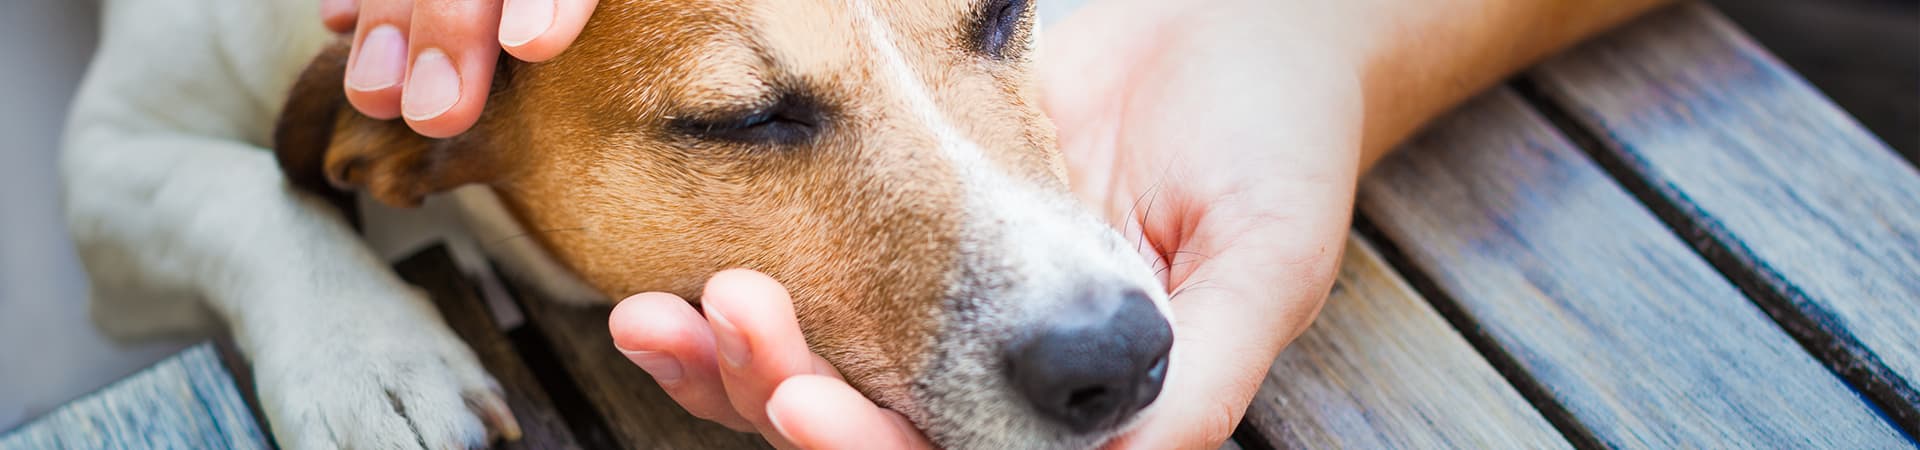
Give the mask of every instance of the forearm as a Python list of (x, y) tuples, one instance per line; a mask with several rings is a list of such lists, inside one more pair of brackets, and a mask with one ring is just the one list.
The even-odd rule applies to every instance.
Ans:
[(1432, 118), (1541, 59), (1671, 0), (1450, 0), (1421, 1), (1369, 0), (1348, 3), (1340, 20), (1353, 25), (1346, 37), (1364, 58), (1357, 62), (1364, 107), (1362, 169), (1367, 168)]
[[(1245, 52), (1233, 59), (1211, 61), (1231, 66), (1212, 69), (1230, 71), (1253, 67), (1280, 67), (1274, 82), (1286, 84), (1290, 101), (1329, 112), (1322, 117), (1341, 121), (1349, 107), (1361, 110), (1359, 168), (1363, 171), (1429, 120), (1543, 58), (1673, 0), (1214, 0), (1199, 2), (1170, 2), (1158, 0), (1107, 0), (1115, 8), (1125, 10), (1136, 20), (1115, 22), (1130, 31), (1115, 34), (1108, 39), (1127, 39), (1142, 36), (1165, 43), (1185, 37)], [(1263, 55), (1280, 61), (1259, 61)], [(1210, 61), (1204, 58), (1186, 58), (1190, 61)]]

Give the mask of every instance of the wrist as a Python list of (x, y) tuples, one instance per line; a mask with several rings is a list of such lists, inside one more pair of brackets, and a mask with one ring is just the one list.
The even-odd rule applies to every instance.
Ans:
[[(1162, 34), (1174, 52), (1215, 52), (1217, 60), (1207, 70), (1256, 72), (1248, 75), (1221, 79), (1237, 79), (1240, 83), (1275, 85), (1279, 89), (1267, 114), (1275, 118), (1290, 117), (1297, 123), (1310, 123), (1329, 138), (1361, 135), (1367, 114), (1370, 75), (1383, 49), (1376, 29), (1369, 28), (1367, 19), (1345, 2), (1301, 2), (1258, 0), (1214, 0), (1189, 3), (1148, 1), (1133, 3), (1162, 19)], [(1328, 147), (1338, 153), (1360, 153), (1363, 146), (1355, 144)], [(1358, 139), (1338, 139), (1346, 143)]]
[(1441, 2), (1354, 1), (1340, 4), (1341, 13), (1335, 15), (1356, 44), (1367, 118), (1363, 167), (1370, 167), (1375, 160), (1438, 115), (1539, 60), (1592, 35), (1673, 0), (1619, 0), (1603, 2), (1543, 2), (1532, 0), (1456, 0)]

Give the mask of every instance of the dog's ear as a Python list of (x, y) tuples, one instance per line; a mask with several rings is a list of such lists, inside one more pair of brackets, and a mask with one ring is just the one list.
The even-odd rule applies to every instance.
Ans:
[(492, 154), (477, 131), (446, 139), (433, 139), (418, 135), (399, 120), (376, 120), (360, 114), (349, 105), (342, 86), (350, 47), (346, 38), (328, 46), (314, 59), (296, 81), (276, 125), (273, 144), (280, 168), (293, 186), (324, 195), (341, 207), (351, 206), (351, 191), (364, 191), (379, 202), (398, 207), (417, 207), (427, 195), (449, 190), (465, 184), (488, 181)]

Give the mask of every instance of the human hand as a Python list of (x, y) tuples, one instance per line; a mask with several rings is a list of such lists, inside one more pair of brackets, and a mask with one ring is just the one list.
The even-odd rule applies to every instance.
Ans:
[(1345, 244), (1362, 158), (1361, 86), (1354, 54), (1339, 50), (1335, 36), (1312, 28), (1314, 11), (1287, 11), (1267, 1), (1158, 2), (1126, 0), (1094, 3), (1051, 29), (1042, 42), (1042, 105), (1055, 122), (1075, 193), (1135, 242), (1170, 292), (1175, 342), (1167, 380), (1157, 402), (1144, 411), (1140, 423), (1108, 448), (1218, 448), (1237, 426), (1279, 351), (1306, 329), (1328, 297)]
[(887, 448), (931, 448), (908, 418), (877, 406), (846, 383), (829, 363), (809, 350), (799, 328), (787, 290), (764, 274), (747, 270), (729, 270), (710, 278), (701, 297), (704, 317), (682, 298), (662, 293), (639, 294), (622, 301), (611, 313), (609, 323), (615, 345), (633, 362), (648, 372), (672, 398), (694, 415), (744, 432), (757, 432), (779, 448), (869, 448), (888, 442)]
[(534, 63), (555, 57), (577, 38), (598, 0), (320, 0), (324, 24), (335, 32), (355, 32), (344, 83), (348, 101), (365, 116), (383, 120), (401, 117), (416, 132), (430, 137), (443, 138), (463, 133), (479, 119), (502, 47), (515, 58)]

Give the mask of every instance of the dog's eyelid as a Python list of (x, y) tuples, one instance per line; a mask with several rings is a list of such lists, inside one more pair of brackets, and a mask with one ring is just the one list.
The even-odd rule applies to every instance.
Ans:
[(793, 145), (810, 141), (819, 132), (825, 121), (825, 113), (812, 101), (800, 96), (782, 94), (777, 100), (758, 106), (682, 115), (667, 118), (671, 127), (681, 133), (695, 138), (758, 144)]
[(681, 113), (668, 117), (669, 120), (690, 120), (708, 122), (721, 122), (736, 121), (763, 114), (770, 114), (774, 115), (807, 113), (818, 109), (815, 102), (809, 96), (785, 90), (767, 92), (753, 97), (743, 97), (736, 100), (717, 102), (702, 102), (700, 106), (683, 108)]

